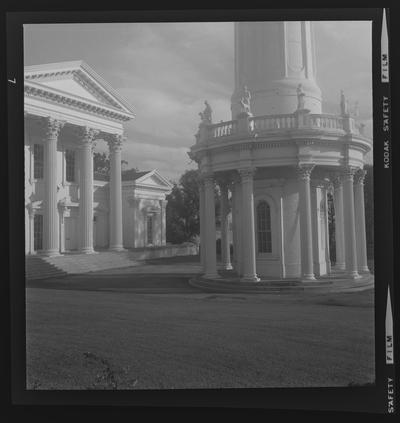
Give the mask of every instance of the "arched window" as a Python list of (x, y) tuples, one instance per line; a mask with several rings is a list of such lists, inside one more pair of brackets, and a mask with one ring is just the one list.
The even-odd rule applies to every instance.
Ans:
[(257, 206), (257, 235), (258, 249), (258, 253), (271, 253), (272, 251), (271, 223), (271, 217), (270, 208), (269, 204), (265, 201), (260, 201)]

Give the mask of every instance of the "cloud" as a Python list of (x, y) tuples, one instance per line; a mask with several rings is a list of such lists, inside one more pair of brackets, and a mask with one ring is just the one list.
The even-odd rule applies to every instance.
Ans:
[[(208, 100), (213, 110), (213, 121), (230, 120), (230, 97), (234, 88), (234, 42), (232, 22), (185, 22), (181, 23), (118, 23), (96, 24), (33, 24), (24, 26), (25, 65), (72, 60), (84, 60), (132, 104), (137, 117), (125, 126), (128, 142), (123, 151), (124, 159), (143, 170), (157, 168), (168, 178), (178, 179), (184, 170), (192, 166), (186, 153), (194, 142), (194, 135), (198, 128), (199, 114), (204, 108), (204, 100)], [(339, 110), (340, 90), (344, 89), (349, 101), (359, 101), (360, 119), (367, 122), (366, 133), (372, 132), (372, 71), (371, 23), (359, 21), (314, 21), (316, 44), (317, 70), (317, 81), (322, 91), (325, 111), (336, 114)]]

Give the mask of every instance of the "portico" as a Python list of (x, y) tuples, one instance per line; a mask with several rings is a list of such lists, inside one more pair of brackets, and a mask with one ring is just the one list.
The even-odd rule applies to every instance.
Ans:
[[(123, 124), (134, 117), (131, 106), (86, 64), (80, 61), (25, 67), (25, 156), (26, 254), (38, 253), (51, 256), (70, 250), (75, 250), (89, 255), (94, 252), (94, 223), (96, 210), (107, 216), (95, 230), (105, 232), (106, 241), (111, 250), (121, 250), (122, 246), (121, 150), (123, 142)], [(93, 153), (97, 140), (107, 141), (110, 153), (111, 180), (107, 187), (96, 184), (93, 178)], [(99, 197), (98, 187), (103, 191)]]

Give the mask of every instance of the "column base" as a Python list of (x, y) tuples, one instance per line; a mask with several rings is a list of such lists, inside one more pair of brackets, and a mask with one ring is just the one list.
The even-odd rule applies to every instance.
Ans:
[(345, 270), (345, 264), (344, 262), (342, 263), (335, 263), (335, 269), (340, 270)]
[(92, 248), (83, 248), (79, 250), (79, 253), (82, 254), (98, 254), (98, 252), (97, 252)]
[(240, 282), (259, 282), (260, 280), (260, 278), (256, 275), (251, 275), (247, 276), (244, 276), (240, 278)]
[(313, 274), (306, 274), (301, 277), (302, 282), (303, 281), (316, 281), (315, 275)]
[(362, 277), (358, 274), (358, 272), (356, 271), (349, 271), (351, 272), (347, 272), (346, 277), (350, 279), (358, 279)]
[(109, 251), (118, 252), (128, 251), (121, 245), (114, 245), (116, 246), (111, 246), (109, 247)]
[(59, 256), (61, 255), (58, 249), (56, 250), (44, 250), (37, 254), (37, 255), (49, 257)]
[(221, 267), (222, 269), (227, 270), (232, 270), (233, 268), (231, 264), (232, 263), (225, 263), (227, 264), (222, 264)]
[(213, 274), (215, 273), (211, 273), (209, 274), (205, 274), (204, 273), (203, 278), (208, 279), (216, 279), (220, 278), (219, 274), (217, 273)]
[(368, 267), (366, 266), (364, 267), (362, 267), (358, 269), (358, 273), (361, 274), (370, 274), (370, 271)]

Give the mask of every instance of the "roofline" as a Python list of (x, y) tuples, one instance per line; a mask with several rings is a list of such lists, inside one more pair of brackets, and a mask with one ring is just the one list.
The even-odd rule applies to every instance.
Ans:
[(94, 79), (99, 86), (104, 88), (118, 100), (128, 111), (134, 115), (134, 112), (129, 102), (120, 94), (102, 77), (88, 65), (85, 61), (81, 60), (76, 61), (56, 62), (36, 65), (24, 66), (24, 75), (28, 74), (41, 73), (48, 71), (50, 73), (54, 73), (60, 71), (77, 71), (82, 70), (92, 78)]

